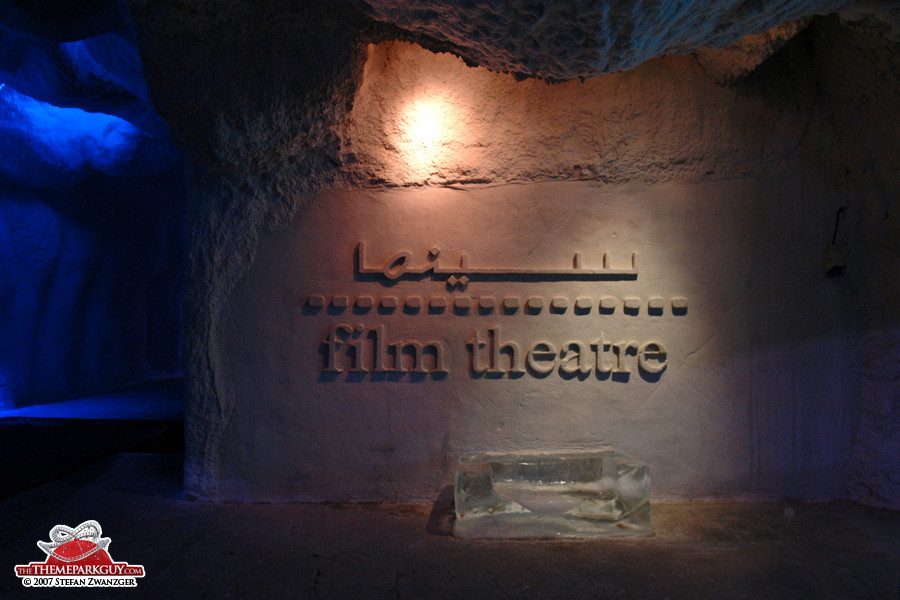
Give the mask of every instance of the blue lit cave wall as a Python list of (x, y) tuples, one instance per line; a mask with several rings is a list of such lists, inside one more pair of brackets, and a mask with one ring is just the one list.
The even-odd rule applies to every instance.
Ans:
[(181, 373), (183, 270), (185, 247), (185, 184), (183, 158), (171, 141), (166, 127), (150, 106), (136, 51), (126, 35), (112, 33), (74, 41), (47, 40), (36, 34), (22, 35), (0, 28), (0, 315), (0, 410), (117, 389)]

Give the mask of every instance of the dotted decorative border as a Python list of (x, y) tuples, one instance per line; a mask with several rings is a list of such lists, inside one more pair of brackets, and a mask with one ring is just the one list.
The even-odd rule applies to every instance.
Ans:
[(566, 314), (570, 309), (577, 315), (599, 314), (610, 315), (620, 310), (626, 315), (635, 316), (644, 313), (653, 316), (661, 316), (667, 311), (674, 316), (685, 316), (688, 310), (688, 298), (677, 296), (668, 299), (656, 296), (645, 299), (634, 296), (620, 298), (607, 296), (597, 298), (579, 297), (575, 299), (559, 296), (546, 299), (540, 296), (523, 297), (509, 296), (498, 299), (493, 296), (450, 296), (442, 295), (430, 296), (412, 295), (407, 297), (362, 295), (354, 297), (346, 295), (337, 295), (329, 297), (322, 295), (310, 295), (302, 299), (303, 306), (311, 312), (316, 312), (326, 307), (330, 310), (340, 312), (351, 307), (358, 311), (367, 311), (375, 309), (382, 313), (389, 313), (400, 310), (408, 314), (423, 312), (437, 314), (449, 311), (453, 314), (519, 314), (538, 315), (546, 308), (550, 314)]

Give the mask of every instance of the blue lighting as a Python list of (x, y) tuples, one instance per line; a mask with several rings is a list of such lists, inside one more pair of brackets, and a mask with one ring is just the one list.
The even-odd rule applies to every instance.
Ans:
[(5, 372), (6, 368), (0, 363), (0, 410), (15, 408), (15, 403), (11, 387), (7, 379)]
[[(122, 388), (180, 374), (181, 304), (183, 280), (185, 186), (183, 156), (173, 144), (167, 130), (148, 102), (137, 53), (121, 36), (111, 35), (58, 45), (61, 63), (40, 63), (41, 53), (11, 52), (1, 58), (26, 57), (18, 63), (0, 65), (0, 211), (0, 412)], [(91, 406), (66, 404), (74, 414), (98, 415)], [(49, 409), (35, 408), (35, 416), (60, 416)], [(30, 41), (17, 39), (25, 50)]]
[(15, 91), (7, 85), (0, 84), (0, 162), (0, 181), (33, 188), (42, 188), (72, 185), (95, 173), (110, 175), (130, 175), (155, 173), (173, 167), (173, 153), (170, 141), (150, 138), (137, 128), (121, 118), (107, 114), (87, 112), (78, 108), (63, 108), (39, 101)]
[[(138, 55), (135, 43), (119, 34), (111, 33), (80, 41), (68, 42), (59, 44), (61, 52), (78, 65), (78, 69), (82, 76), (106, 81), (125, 90), (146, 101), (148, 97), (147, 85), (143, 78), (141, 61)], [(102, 64), (96, 60), (95, 56), (102, 56)]]

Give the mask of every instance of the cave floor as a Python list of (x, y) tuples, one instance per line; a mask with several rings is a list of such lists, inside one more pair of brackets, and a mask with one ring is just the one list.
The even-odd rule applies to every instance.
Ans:
[(184, 383), (182, 377), (170, 377), (155, 380), (144, 384), (112, 392), (76, 398), (68, 400), (13, 409), (0, 410), (0, 419), (46, 419), (50, 418), (65, 419), (133, 421), (155, 420), (159, 421), (184, 420)]
[(0, 579), (0, 598), (32, 598), (57, 596), (47, 590), (26, 589), (13, 573), (13, 566), (45, 558), (35, 542), (49, 539), (49, 530), (56, 524), (76, 525), (88, 519), (96, 519), (111, 542), (108, 551), (115, 561), (144, 565), (146, 574), (136, 589), (69, 589), (65, 597), (228, 598), (589, 598), (593, 599), (760, 598), (896, 599), (900, 590), (900, 513), (842, 502), (820, 503), (658, 503), (653, 505), (654, 538), (581, 541), (506, 541), (460, 540), (449, 535), (451, 515), (444, 500), (431, 504), (300, 505), (296, 504), (211, 504), (185, 500), (181, 493), (181, 454), (119, 453), (65, 476), (0, 501), (0, 518), (6, 527), (0, 561), (7, 575)]

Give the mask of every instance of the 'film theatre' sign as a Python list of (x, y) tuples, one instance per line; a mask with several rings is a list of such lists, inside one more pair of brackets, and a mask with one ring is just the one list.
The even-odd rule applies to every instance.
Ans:
[[(500, 267), (471, 265), (467, 251), (459, 251), (449, 258), (436, 244), (422, 253), (424, 259), (416, 263), (410, 250), (398, 250), (371, 265), (366, 242), (358, 241), (354, 257), (354, 280), (377, 281), (392, 285), (404, 280), (418, 282), (426, 279), (443, 285), (447, 292), (425, 296), (417, 292), (404, 296), (391, 293), (353, 296), (312, 294), (305, 298), (305, 314), (327, 314), (343, 317), (328, 328), (321, 342), (323, 374), (415, 373), (443, 377), (461, 362), (473, 377), (485, 376), (500, 377), (547, 377), (555, 372), (564, 377), (583, 377), (593, 373), (600, 378), (627, 376), (634, 371), (646, 377), (659, 377), (669, 364), (666, 344), (656, 339), (639, 340), (616, 339), (599, 331), (584, 330), (585, 337), (556, 339), (544, 334), (524, 342), (504, 335), (498, 319), (529, 318), (545, 312), (552, 315), (571, 314), (588, 318), (612, 314), (619, 310), (626, 315), (638, 315), (643, 309), (652, 316), (683, 315), (688, 311), (686, 297), (626, 297), (554, 296), (547, 299), (541, 296), (467, 294), (470, 282), (520, 282), (524, 283), (637, 281), (637, 252), (631, 252), (626, 267), (613, 267), (611, 253), (603, 251), (599, 266), (585, 267), (581, 252), (573, 253), (570, 266), (545, 268), (512, 266)], [(398, 312), (405, 315), (452, 316), (474, 315), (495, 320), (471, 329), (468, 336), (454, 345), (450, 340), (427, 335), (416, 338), (392, 335), (386, 322), (368, 324), (345, 318), (373, 314), (386, 317)]]
[[(629, 450), (686, 485), (716, 477), (714, 469), (750, 464), (730, 431), (751, 412), (721, 399), (746, 397), (750, 378), (745, 356), (768, 336), (790, 332), (764, 330), (767, 265), (797, 258), (778, 247), (760, 246), (751, 226), (757, 197), (736, 181), (697, 184), (606, 186), (590, 182), (553, 182), (518, 185), (331, 190), (312, 197), (291, 223), (261, 232), (250, 271), (237, 283), (229, 301), (225, 351), (215, 357), (227, 366), (220, 385), (237, 400), (233, 418), (223, 434), (229, 452), (219, 489), (224, 497), (274, 499), (429, 497), (451, 474), (456, 457), (473, 452), (593, 448), (601, 444)], [(672, 448), (695, 449), (705, 461), (712, 447), (717, 456), (691, 472)]]

